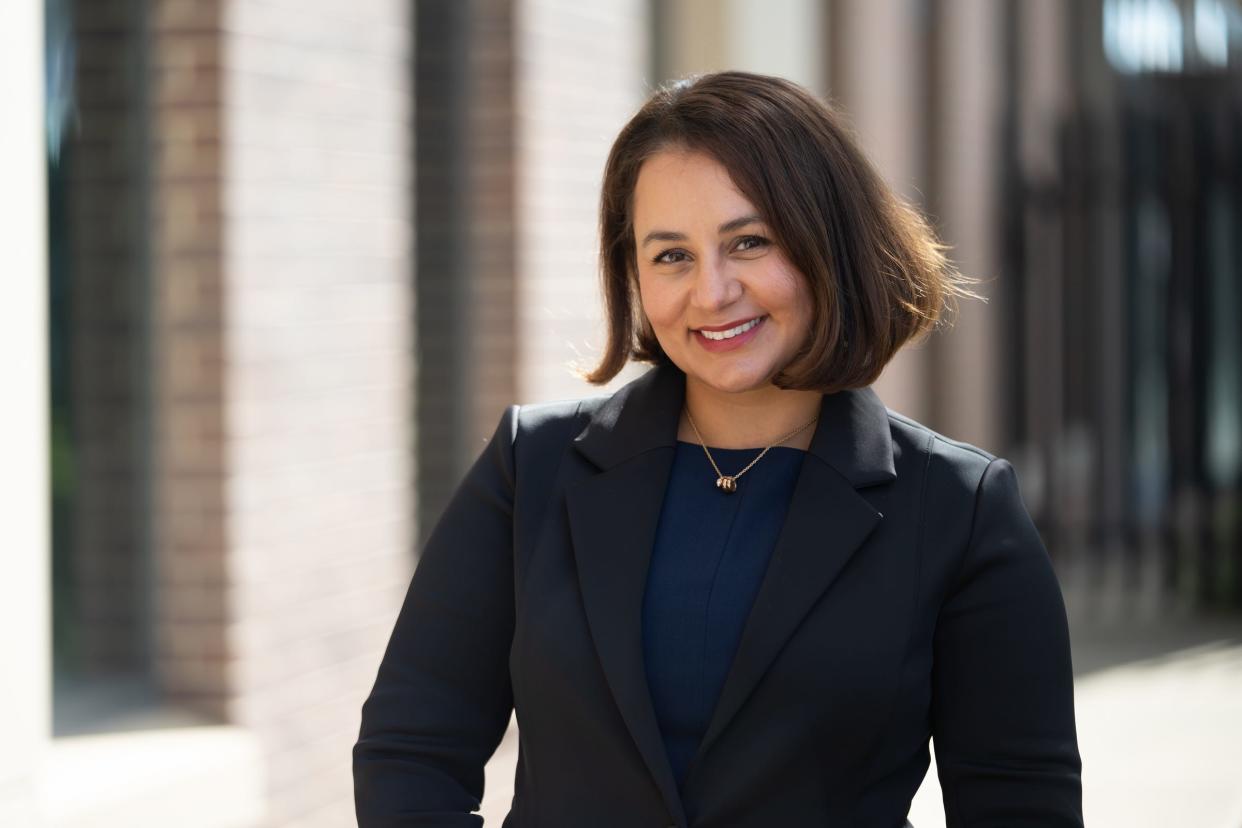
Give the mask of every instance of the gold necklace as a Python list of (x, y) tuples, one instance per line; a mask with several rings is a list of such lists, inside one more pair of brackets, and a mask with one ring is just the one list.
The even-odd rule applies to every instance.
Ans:
[(740, 471), (733, 475), (724, 475), (720, 470), (712, 457), (687, 408), (685, 413), (711, 464), (718, 476), (715, 484), (717, 488), (726, 493), (734, 493), (737, 488), (737, 479), (759, 461), (771, 448), (784, 442), (801, 432), (817, 421), (818, 416), (775, 442), (762, 450), (759, 455)]

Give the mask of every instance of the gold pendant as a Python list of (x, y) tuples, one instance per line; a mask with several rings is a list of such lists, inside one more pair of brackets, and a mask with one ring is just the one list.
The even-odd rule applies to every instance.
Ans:
[(722, 476), (717, 479), (716, 484), (717, 487), (726, 493), (731, 493), (735, 492), (737, 487), (736, 478), (731, 476)]

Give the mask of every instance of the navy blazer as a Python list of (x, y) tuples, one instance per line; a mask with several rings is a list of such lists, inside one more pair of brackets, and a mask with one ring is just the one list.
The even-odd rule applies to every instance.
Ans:
[(353, 757), (356, 813), (361, 828), (479, 826), (485, 767), (516, 708), (520, 743), (514, 795), (504, 828), (772, 828), (778, 826), (901, 827), (928, 768), (932, 736), (949, 828), (1081, 827), (1081, 764), (1076, 735), (1070, 644), (1063, 598), (1050, 559), (1023, 504), (1011, 464), (888, 410), (870, 387), (824, 396), (819, 420), (783, 525), (712, 718), (680, 792), (666, 756), (645, 679), (640, 627), (642, 595), (684, 398), (685, 376), (675, 365), (658, 365), (609, 396), (509, 407), (428, 538), (367, 701)]

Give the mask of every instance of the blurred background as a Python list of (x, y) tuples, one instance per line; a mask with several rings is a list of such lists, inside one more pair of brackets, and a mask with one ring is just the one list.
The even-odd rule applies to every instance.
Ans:
[[(593, 363), (603, 345), (594, 231), (601, 166), (614, 135), (657, 82), (691, 72), (736, 68), (788, 76), (842, 106), (888, 183), (930, 215), (964, 272), (982, 279), (988, 303), (964, 302), (953, 327), (903, 351), (876, 385), (888, 406), (1011, 459), (1054, 561), (1070, 613), (1088, 825), (1242, 828), (1242, 2), (1221, 0), (7, 0), (0, 9), (0, 388), (0, 493), (6, 531), (0, 594), (0, 826), (337, 826), (353, 824), (350, 757), (360, 713), (423, 539), (506, 405), (606, 393), (642, 371), (633, 365), (606, 389), (583, 385), (569, 368)], [(500, 825), (513, 789), (514, 727), (488, 767), (487, 825)], [(945, 824), (933, 767), (910, 815), (917, 828)]]

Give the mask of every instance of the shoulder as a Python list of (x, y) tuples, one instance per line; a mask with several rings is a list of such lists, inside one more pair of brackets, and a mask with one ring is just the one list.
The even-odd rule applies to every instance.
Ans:
[(500, 415), (495, 430), (495, 438), (505, 437), (511, 444), (516, 444), (520, 438), (527, 440), (538, 437), (549, 431), (557, 431), (562, 427), (581, 419), (580, 413), (588, 416), (593, 407), (594, 397), (579, 399), (563, 399), (530, 403), (512, 403), (507, 405)]
[(1005, 458), (968, 442), (950, 438), (909, 417), (889, 410), (889, 421), (896, 455), (908, 451), (910, 463), (898, 463), (917, 481), (920, 488), (918, 526), (925, 549), (945, 554), (946, 572), (955, 571), (959, 574), (945, 583), (948, 591), (969, 583), (982, 568), (1003, 561), (1032, 578), (1045, 576), (1050, 569), (1048, 554), (1021, 495), (1017, 473)]
[(604, 394), (577, 398), (568, 398), (509, 405), (501, 418), (515, 451), (521, 456), (543, 454), (568, 445), (573, 436), (584, 428), (600, 405), (607, 401), (611, 395)]
[(957, 501), (973, 505), (978, 491), (988, 469), (995, 464), (1009, 466), (1004, 459), (977, 445), (947, 436), (912, 418), (887, 408), (889, 424), (895, 455), (914, 463), (900, 463), (908, 469), (920, 468), (925, 488), (932, 499), (943, 503)]
[(515, 429), (515, 437), (519, 438), (534, 435), (540, 435), (548, 431), (559, 431), (578, 422), (584, 423), (599, 406), (608, 399), (610, 395), (600, 395), (580, 398), (569, 398), (511, 405)]

